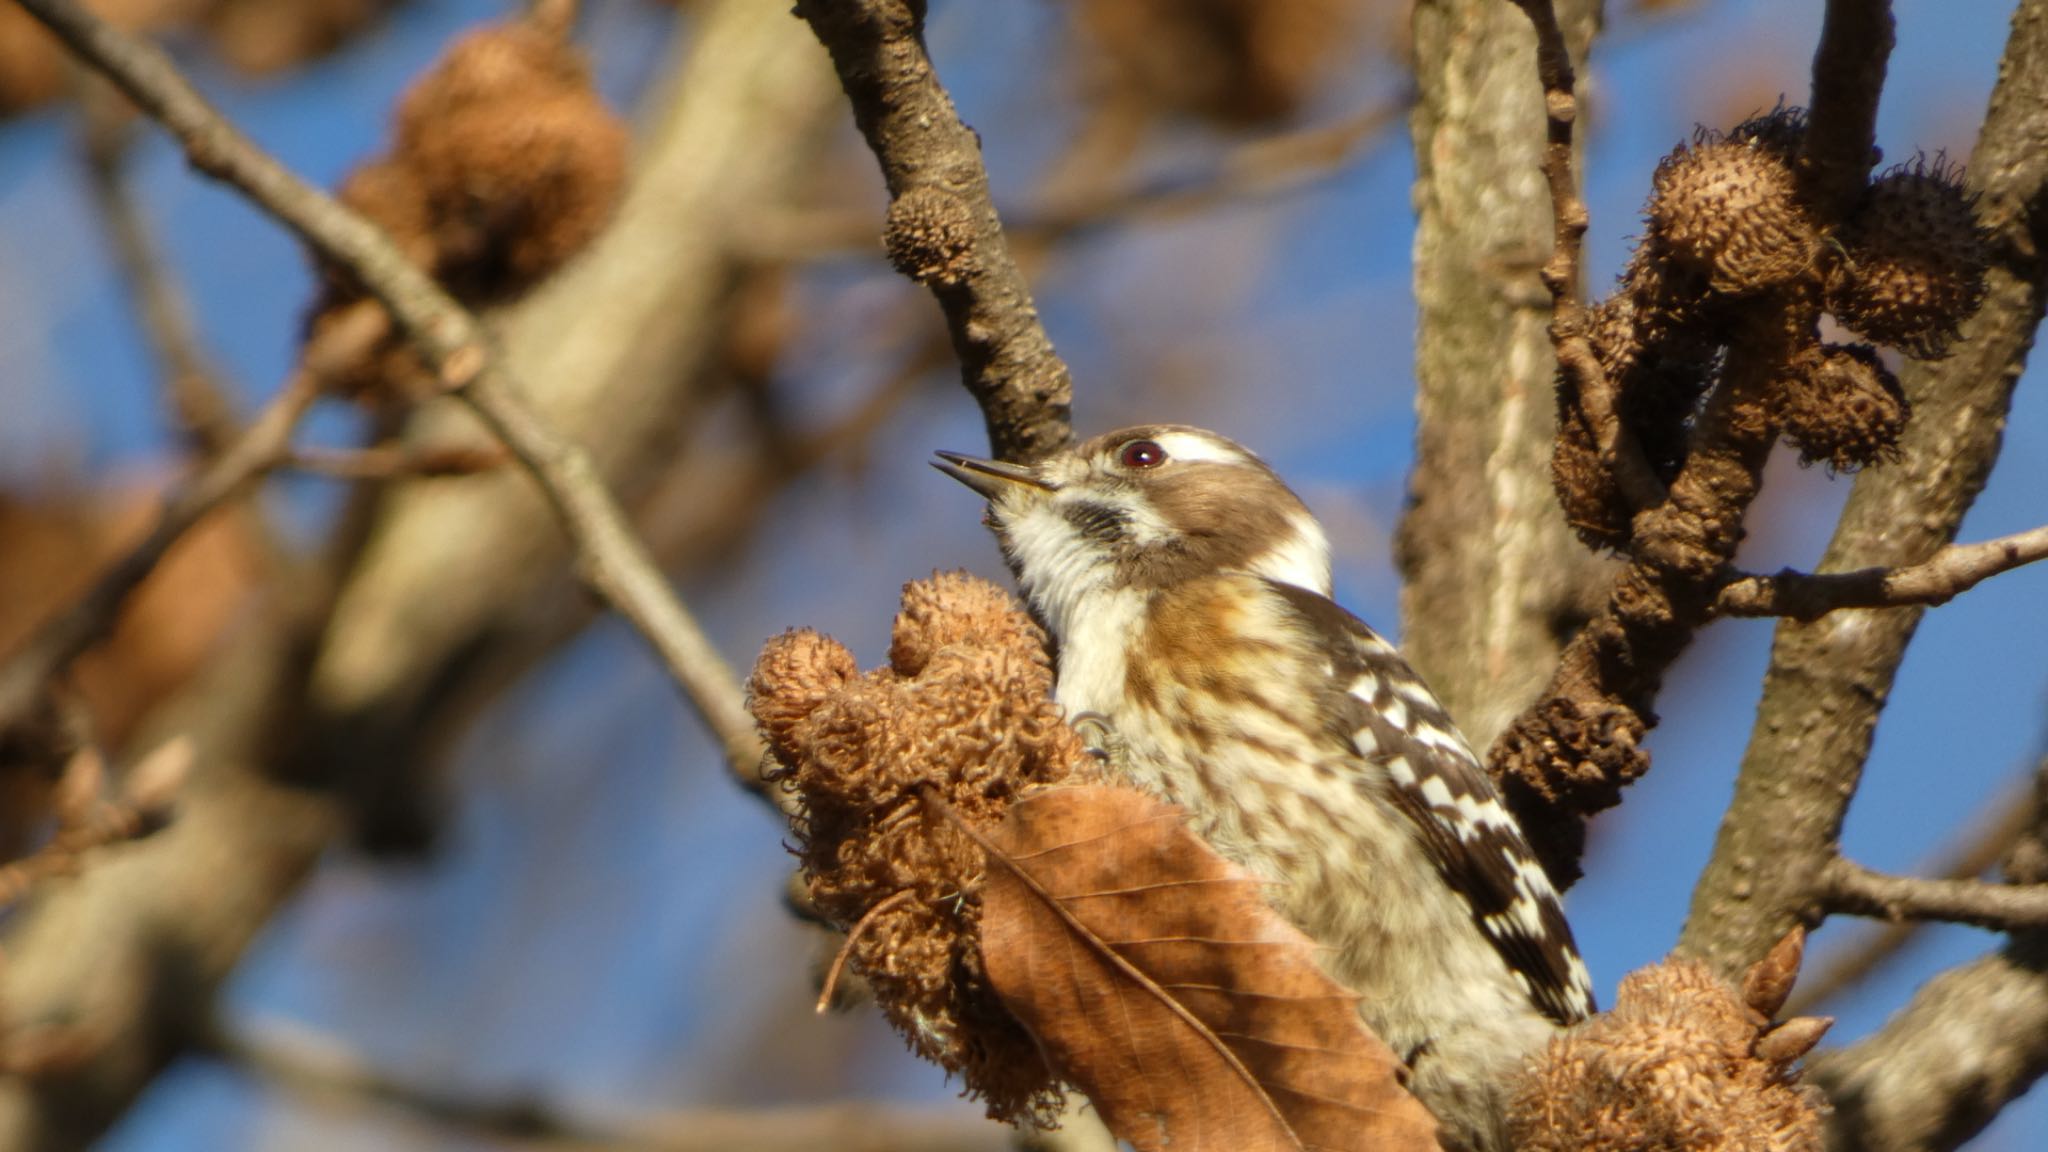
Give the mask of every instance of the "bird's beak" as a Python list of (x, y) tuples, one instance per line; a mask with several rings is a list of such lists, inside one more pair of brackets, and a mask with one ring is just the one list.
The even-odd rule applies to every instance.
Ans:
[(998, 499), (1002, 493), (1013, 490), (1019, 486), (1045, 491), (1053, 491), (1057, 486), (1043, 479), (1032, 469), (1019, 465), (974, 457), (947, 451), (938, 451), (933, 466), (991, 501)]

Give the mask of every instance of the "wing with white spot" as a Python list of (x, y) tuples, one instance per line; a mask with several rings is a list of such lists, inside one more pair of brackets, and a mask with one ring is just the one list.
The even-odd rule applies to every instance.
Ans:
[(1333, 733), (1374, 769), (1361, 782), (1383, 783), (1383, 794), (1415, 824), (1422, 846), (1447, 882), (1464, 895), (1478, 925), (1546, 1016), (1567, 1025), (1594, 1012), (1590, 981), (1551, 883), (1484, 770), (1436, 698), (1396, 650), (1361, 621), (1330, 600), (1303, 589), (1273, 582), (1272, 586), (1325, 645), (1333, 668), (1326, 705)]

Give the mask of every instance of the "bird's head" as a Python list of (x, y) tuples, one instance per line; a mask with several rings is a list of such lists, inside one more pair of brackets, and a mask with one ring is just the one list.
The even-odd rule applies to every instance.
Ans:
[(1235, 442), (1212, 432), (1176, 425), (1146, 425), (1110, 432), (1026, 467), (941, 451), (936, 466), (988, 499), (990, 520), (1028, 598), (1056, 630), (1087, 597), (1102, 591), (1154, 591), (1224, 571), (1252, 573), (1328, 595), (1331, 587), (1326, 536), (1300, 500), (1263, 461)]

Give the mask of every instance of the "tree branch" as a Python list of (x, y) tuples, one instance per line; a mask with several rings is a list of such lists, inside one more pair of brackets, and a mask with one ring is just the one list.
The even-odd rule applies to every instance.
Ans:
[[(1816, 1015), (1824, 1005), (1854, 988), (1882, 968), (1917, 937), (1927, 922), (1914, 919), (1865, 927), (1858, 935), (1835, 947), (1810, 964), (1782, 1009), (1785, 1016)], [(1966, 832), (1918, 871), (1951, 880), (1980, 879), (1993, 869), (2036, 821), (2023, 789), (2019, 795), (2003, 789), (1994, 795)]]
[[(1535, 178), (1546, 157), (1543, 93), (1535, 83), (1536, 41), (1526, 18), (1498, 0), (1426, 0), (1413, 13), (1417, 92), (1410, 127), (1415, 165), (1416, 433), (1407, 504), (1395, 535), (1395, 556), (1401, 575), (1402, 651), (1432, 686), (1475, 747), (1483, 747), (1539, 693), (1568, 635), (1593, 612), (1612, 565), (1579, 544), (1551, 490), (1550, 447), (1556, 436), (1556, 357), (1548, 334), (1553, 302), (1540, 279), (1540, 257), (1561, 237)], [(1599, 3), (1570, 0), (1559, 14), (1573, 53), (1584, 56), (1598, 32)]]
[(1601, 459), (1634, 507), (1645, 508), (1662, 502), (1666, 494), (1633, 434), (1619, 416), (1617, 392), (1588, 340), (1584, 307), (1579, 298), (1583, 241), (1590, 220), (1577, 186), (1573, 140), (1578, 114), (1574, 68), (1552, 0), (1511, 0), (1528, 16), (1536, 33), (1538, 78), (1543, 88), (1547, 139), (1540, 165), (1550, 192), (1554, 224), (1553, 252), (1540, 273), (1554, 305), (1551, 333), (1560, 369), (1576, 390), (1594, 424)]
[(1060, 449), (1070, 441), (1071, 376), (1041, 326), (1028, 287), (1009, 250), (990, 193), (977, 135), (960, 120), (923, 44), (923, 3), (915, 0), (798, 0), (795, 9), (828, 49), (860, 129), (879, 162), (891, 199), (886, 236), (893, 264), (932, 291), (945, 315), (967, 388), (981, 406), (993, 451), (1004, 460), (1031, 460)]
[(377, 445), (353, 450), (302, 448), (293, 450), (281, 464), (281, 468), (313, 475), (350, 480), (466, 476), (501, 468), (511, 460), (502, 450), (454, 446), (417, 448), (400, 445)]
[(150, 533), (112, 566), (70, 607), (45, 622), (0, 664), (0, 730), (29, 716), (47, 685), (112, 627), (122, 606), (185, 532), (287, 458), (295, 427), (319, 397), (321, 375), (316, 366), (297, 371), (235, 443), (179, 485), (169, 494)]
[[(2048, 282), (2039, 254), (2048, 235), (2048, 0), (2026, 0), (2020, 6), (1971, 164), (1970, 183), (1981, 195), (1977, 212), (1993, 241), (1986, 300), (1946, 360), (1908, 363), (1901, 378), (1914, 407), (1895, 463), (1860, 473), (1821, 568), (1836, 571), (1905, 566), (1947, 545), (1990, 472), (2011, 396), (2048, 302)], [(1922, 610), (1907, 608), (1881, 613), (1841, 612), (1812, 623), (1783, 622), (1778, 628), (1755, 726), (1713, 854), (1696, 887), (1679, 948), (1733, 978), (1796, 924), (1813, 922), (1814, 880), (1836, 854), (1842, 820), (1870, 750), (1875, 725)]]
[(2010, 931), (2048, 928), (2048, 885), (2014, 885), (1989, 883), (1972, 879), (1924, 878), (1881, 874), (1839, 856), (1824, 870), (1817, 883), (1819, 900), (1824, 913), (1842, 913), (1892, 920), (1932, 920), (1967, 924), (1998, 931)]
[(227, 1040), (222, 1054), (290, 1092), (338, 1104), (396, 1107), (449, 1128), (497, 1140), (511, 1139), (526, 1149), (605, 1147), (663, 1152), (785, 1152), (824, 1148), (880, 1152), (999, 1152), (1009, 1146), (1009, 1130), (966, 1109), (900, 1108), (854, 1103), (801, 1104), (760, 1110), (698, 1109), (612, 1117), (589, 1108), (566, 1108), (541, 1096), (490, 1097), (424, 1082), (417, 1075), (397, 1075), (377, 1068), (330, 1037), (283, 1033)]
[[(2014, 934), (2002, 949), (1934, 977), (1876, 1033), (1843, 1049), (1819, 1054), (1810, 1063), (1810, 1078), (1827, 1092), (1834, 1107), (1830, 1147), (1883, 1152), (1948, 1152), (1970, 1139), (2048, 1070), (2048, 931), (2036, 929)], [(2036, 766), (2029, 830), (2006, 860), (2007, 879), (2037, 887), (2048, 881), (2048, 757)], [(2045, 13), (2035, 8), (2037, 26)]]
[(1890, 0), (1829, 0), (1813, 65), (1808, 120), (1799, 170), (1805, 194), (1819, 210), (1831, 217), (1846, 213), (1861, 190), (1878, 155), (1875, 146), (1876, 115), (1895, 38)]
[(58, 35), (80, 58), (110, 77), (142, 110), (169, 129), (196, 168), (239, 189), (333, 263), (348, 268), (385, 305), (447, 389), (474, 409), (541, 487), (572, 541), (584, 580), (643, 634), (719, 741), (736, 775), (756, 791), (773, 793), (758, 777), (763, 753), (734, 675), (653, 565), (581, 449), (562, 438), (534, 414), (475, 320), (403, 256), (378, 229), (297, 178), (221, 117), (189, 84), (160, 50), (117, 30), (73, 0), (21, 0), (22, 5)]
[(1715, 612), (1729, 616), (1784, 616), (1807, 622), (1839, 609), (1939, 605), (1994, 575), (2048, 558), (2048, 525), (1992, 540), (1944, 547), (1925, 561), (1900, 568), (1867, 568), (1852, 572), (1812, 574), (1783, 570), (1774, 575), (1747, 575), (1724, 586), (1716, 599)]
[(118, 261), (133, 292), (137, 310), (156, 353), (169, 405), (181, 431), (203, 458), (226, 453), (236, 434), (236, 416), (200, 343), (184, 297), (166, 268), (130, 187), (127, 170), (133, 126), (124, 102), (105, 86), (88, 78), (82, 102), (85, 122), (83, 148), (89, 185)]

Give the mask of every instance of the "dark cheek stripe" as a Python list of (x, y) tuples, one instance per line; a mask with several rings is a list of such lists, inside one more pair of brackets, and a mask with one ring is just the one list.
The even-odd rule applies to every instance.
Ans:
[(1088, 539), (1104, 543), (1112, 543), (1122, 540), (1128, 531), (1129, 519), (1127, 513), (1112, 506), (1089, 502), (1079, 502), (1066, 507), (1063, 511), (1066, 521)]

